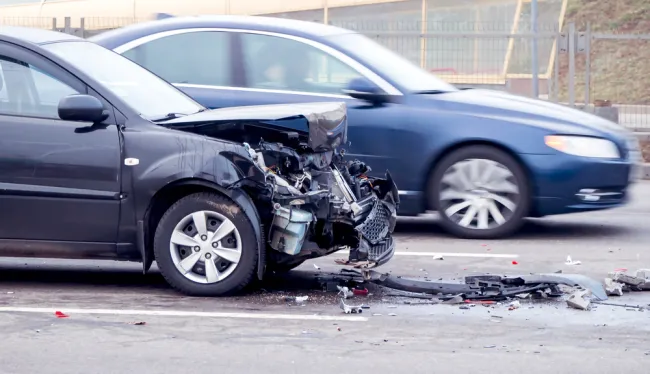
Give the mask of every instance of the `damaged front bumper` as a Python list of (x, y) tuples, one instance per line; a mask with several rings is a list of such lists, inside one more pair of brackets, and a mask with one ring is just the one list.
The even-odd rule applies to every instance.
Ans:
[(516, 276), (482, 275), (466, 276), (463, 283), (451, 283), (427, 281), (397, 277), (390, 274), (382, 274), (373, 270), (363, 271), (363, 277), (365, 281), (385, 287), (402, 291), (435, 295), (446, 295), (455, 296), (459, 295), (466, 300), (505, 300), (520, 294), (540, 291), (545, 293), (548, 297), (559, 296), (563, 293), (556, 287), (563, 285), (574, 287), (579, 287), (589, 290), (593, 296), (602, 301), (608, 298), (602, 284), (586, 276), (575, 274), (536, 274)]
[(399, 200), (398, 189), (388, 171), (385, 179), (376, 179), (375, 184), (381, 184), (380, 194), (372, 196), (361, 204), (357, 204), (360, 208), (359, 220), (355, 228), (359, 238), (359, 245), (350, 252), (349, 259), (345, 264), (360, 267), (374, 267), (383, 265), (393, 257), (395, 250), (395, 242), (392, 235), (396, 225)]

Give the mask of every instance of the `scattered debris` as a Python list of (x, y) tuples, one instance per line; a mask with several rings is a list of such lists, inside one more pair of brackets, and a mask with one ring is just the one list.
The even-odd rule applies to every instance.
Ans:
[(591, 292), (588, 290), (577, 290), (568, 297), (567, 301), (567, 305), (572, 308), (583, 310), (588, 310), (592, 300), (584, 298), (591, 296)]
[(644, 307), (640, 305), (635, 305), (623, 304), (607, 302), (597, 301), (593, 301), (593, 303), (601, 305), (614, 306), (628, 308), (635, 308), (641, 310), (645, 310), (645, 307)]
[(514, 301), (509, 304), (509, 310), (513, 310), (517, 309), (521, 307), (521, 303), (518, 301)]
[[(646, 283), (650, 283), (650, 282), (647, 282), (645, 278), (641, 278), (636, 276), (629, 275), (624, 272), (615, 272), (617, 271), (608, 273), (608, 277), (612, 279), (613, 281), (625, 284), (631, 290), (636, 291), (640, 291), (646, 289), (650, 289)], [(642, 272), (641, 274), (646, 275)]]
[(577, 261), (572, 260), (571, 256), (569, 255), (566, 260), (565, 264), (571, 266), (580, 265), (582, 264), (581, 261)]
[(518, 262), (515, 260), (513, 260), (512, 263), (512, 265), (518, 265)]
[(322, 270), (321, 269), (317, 264), (313, 264), (314, 268), (318, 270)]
[(398, 315), (394, 313), (390, 313), (387, 315), (392, 316), (396, 316)]
[(461, 305), (459, 308), (459, 309), (468, 310), (470, 309), (470, 307), (466, 305)]
[(610, 278), (605, 278), (605, 289), (607, 293), (608, 296), (623, 296), (623, 283), (616, 282), (612, 279)]
[(361, 306), (353, 306), (345, 304), (344, 300), (342, 297), (340, 300), (340, 306), (344, 313), (349, 314), (355, 314), (359, 313), (359, 314), (363, 312), (363, 310)]
[(487, 345), (483, 347), (487, 349), (496, 348), (496, 345)]
[(383, 315), (379, 313), (376, 313), (372, 314), (372, 316), (381, 316)]
[(146, 325), (146, 322), (142, 321), (138, 321), (140, 322), (129, 322), (130, 325), (135, 325), (137, 326)]
[(434, 255), (433, 258), (433, 260), (444, 260), (444, 257), (440, 255)]
[(347, 287), (337, 286), (337, 287), (339, 291), (338, 295), (342, 297), (343, 299), (347, 299), (353, 297), (354, 295), (353, 291), (352, 291)]
[(14, 294), (14, 292), (10, 291), (8, 292), (6, 293), (8, 294)]
[(460, 304), (464, 302), (463, 297), (462, 295), (456, 295), (443, 302), (443, 304), (452, 304), (450, 305)]
[(368, 296), (369, 292), (366, 288), (360, 289), (355, 288), (355, 289), (352, 290), (353, 294), (353, 295), (358, 296)]
[(60, 311), (56, 311), (55, 314), (56, 317), (59, 318), (67, 318), (70, 316)]
[(305, 303), (309, 298), (309, 296), (296, 296), (295, 299), (296, 303)]

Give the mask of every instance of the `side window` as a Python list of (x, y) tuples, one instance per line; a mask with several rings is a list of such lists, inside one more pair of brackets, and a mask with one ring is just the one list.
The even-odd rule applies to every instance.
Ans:
[(181, 83), (211, 85), (230, 85), (230, 62), (231, 64), (230, 53), (229, 34), (222, 32), (205, 31), (207, 32), (192, 32), (164, 37), (141, 45), (123, 53), (123, 55), (171, 83)]
[(43, 72), (37, 68), (24, 62), (0, 56), (0, 114), (18, 115), (58, 119), (58, 104), (60, 99), (66, 96), (79, 93), (75, 89)]
[(358, 72), (334, 57), (314, 47), (301, 42), (274, 36), (241, 33), (242, 45), (248, 88), (257, 88), (274, 89), (331, 94), (340, 94), (347, 86), (350, 80), (362, 77)]

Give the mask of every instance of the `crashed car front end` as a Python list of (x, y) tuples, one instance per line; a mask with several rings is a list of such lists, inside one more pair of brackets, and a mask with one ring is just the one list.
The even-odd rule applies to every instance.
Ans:
[(292, 148), (282, 143), (262, 141), (255, 148), (245, 145), (255, 163), (266, 173), (267, 181), (272, 185), (271, 204), (272, 217), (269, 221), (268, 232), (268, 246), (276, 252), (271, 257), (275, 263), (291, 262), (319, 257), (344, 249), (349, 249), (349, 258), (338, 263), (363, 267), (374, 267), (384, 264), (393, 257), (395, 244), (392, 236), (396, 221), (396, 210), (399, 203), (398, 191), (389, 173), (383, 178), (369, 177), (370, 167), (359, 160), (346, 161), (344, 151), (337, 152), (337, 147), (347, 141), (347, 121), (344, 104), (339, 104), (326, 111), (312, 112), (302, 115), (309, 121), (309, 134), (307, 143), (301, 143), (295, 135), (287, 135)]
[(349, 250), (349, 259), (336, 261), (341, 264), (364, 268), (380, 266), (392, 258), (395, 246), (393, 236), (399, 199), (398, 190), (388, 171), (383, 178), (368, 176), (372, 168), (359, 160), (346, 160), (343, 148), (347, 141), (347, 111), (344, 103), (311, 103), (306, 104), (235, 107), (206, 112), (190, 118), (181, 118), (167, 123), (178, 129), (243, 144), (244, 150), (239, 150), (229, 156), (240, 169), (237, 173), (243, 177), (228, 188), (241, 188), (254, 200), (263, 225), (267, 248), (266, 263), (290, 266), (312, 258), (322, 257), (341, 250)]

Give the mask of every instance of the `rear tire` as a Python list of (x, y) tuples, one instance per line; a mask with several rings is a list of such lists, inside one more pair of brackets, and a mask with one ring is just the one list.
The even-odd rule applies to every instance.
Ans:
[(461, 238), (474, 239), (491, 239), (505, 237), (511, 235), (521, 227), (529, 211), (530, 203), (530, 182), (525, 171), (518, 161), (505, 152), (492, 146), (476, 145), (458, 149), (442, 159), (432, 175), (429, 186), (430, 200), (440, 215), (443, 228), (452, 234)]
[(246, 214), (239, 206), (222, 195), (214, 193), (196, 193), (180, 199), (168, 209), (159, 222), (154, 236), (154, 255), (159, 268), (166, 281), (174, 288), (185, 294), (193, 296), (221, 296), (233, 294), (239, 291), (251, 282), (258, 260), (256, 236), (253, 227)]

